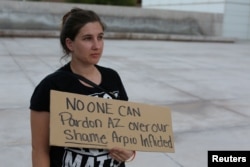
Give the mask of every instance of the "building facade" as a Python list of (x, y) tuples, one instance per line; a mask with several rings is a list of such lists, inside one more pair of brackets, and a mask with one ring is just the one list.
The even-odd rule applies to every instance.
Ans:
[(234, 38), (250, 40), (250, 0), (142, 0), (142, 8), (150, 8), (161, 9), (172, 10), (189, 11), (202, 12), (215, 13), (219, 13), (223, 14), (223, 18), (222, 35), (224, 37), (232, 37)]

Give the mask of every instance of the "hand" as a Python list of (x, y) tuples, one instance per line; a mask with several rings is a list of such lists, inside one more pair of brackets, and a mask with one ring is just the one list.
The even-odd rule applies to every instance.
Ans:
[(110, 155), (111, 157), (119, 162), (124, 162), (129, 159), (134, 155), (134, 151), (124, 149), (116, 147), (112, 148), (110, 151)]

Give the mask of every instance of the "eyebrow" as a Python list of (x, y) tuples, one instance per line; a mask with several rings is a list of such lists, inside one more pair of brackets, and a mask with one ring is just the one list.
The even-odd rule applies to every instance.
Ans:
[[(93, 36), (93, 34), (83, 34), (82, 37), (86, 37)], [(100, 35), (104, 35), (104, 32), (102, 32), (97, 35), (99, 36)]]

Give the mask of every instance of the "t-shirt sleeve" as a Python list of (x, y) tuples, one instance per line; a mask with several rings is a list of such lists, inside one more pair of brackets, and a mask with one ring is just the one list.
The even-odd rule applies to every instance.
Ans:
[(50, 90), (53, 89), (53, 85), (52, 84), (48, 78), (46, 78), (40, 82), (35, 89), (31, 97), (30, 102), (30, 108), (31, 110), (40, 111), (45, 111), (49, 112), (50, 110)]

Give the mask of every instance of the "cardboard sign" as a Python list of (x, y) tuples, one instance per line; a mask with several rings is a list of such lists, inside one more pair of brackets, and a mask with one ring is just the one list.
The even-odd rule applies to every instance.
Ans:
[(172, 129), (171, 113), (169, 109), (165, 107), (160, 107), (143, 104), (111, 99), (107, 99), (57, 91), (51, 90), (50, 119), (50, 145), (83, 148), (90, 148), (109, 149), (115, 147), (125, 148), (131, 150), (161, 152), (174, 152), (174, 141)]

